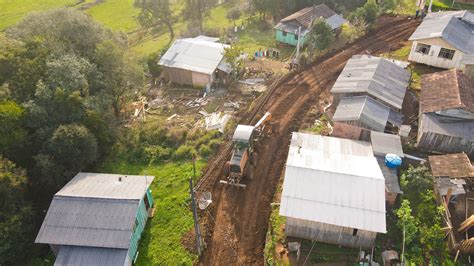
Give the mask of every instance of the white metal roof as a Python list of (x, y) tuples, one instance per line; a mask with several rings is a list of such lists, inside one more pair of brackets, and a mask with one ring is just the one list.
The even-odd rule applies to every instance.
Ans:
[(372, 150), (370, 143), (366, 142), (295, 132), (292, 136), (286, 167), (280, 210), (280, 215), (301, 219), (376, 232), (386, 233), (385, 212), (385, 185), (384, 178)]
[[(58, 192), (54, 195), (61, 196), (84, 197), (117, 199), (142, 199), (148, 187), (149, 187), (155, 176), (120, 175), (116, 174), (90, 173), (86, 173), (80, 172)], [(120, 177), (122, 181), (118, 181)]]
[(56, 260), (54, 264), (56, 266), (70, 266), (74, 265), (79, 266), (79, 265), (96, 266), (104, 266), (125, 265), (128, 253), (127, 249), (101, 248), (91, 247), (69, 246), (61, 246), (57, 255)]
[(239, 141), (248, 142), (254, 130), (254, 126), (244, 125), (238, 125), (234, 133), (232, 140), (235, 141)]
[(206, 74), (212, 74), (223, 60), (224, 58), (224, 49), (230, 46), (228, 45), (216, 42), (214, 38), (203, 36), (199, 36), (195, 38), (176, 39), (157, 64), (169, 67), (183, 69)]
[(457, 11), (435, 12), (428, 14), (420, 25), (408, 40), (419, 40), (433, 38), (442, 38), (455, 47), (465, 53), (474, 53), (474, 28), (473, 13), (469, 11), (464, 10), (462, 11)]

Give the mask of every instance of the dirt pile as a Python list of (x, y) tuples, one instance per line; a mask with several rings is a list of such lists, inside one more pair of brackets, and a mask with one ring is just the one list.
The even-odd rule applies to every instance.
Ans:
[(258, 167), (253, 179), (244, 181), (248, 185), (244, 190), (219, 184), (219, 179), (224, 179), (224, 164), (229, 159), (232, 147), (230, 141), (224, 144), (216, 156), (211, 159), (201, 181), (197, 186), (197, 194), (207, 191), (211, 191), (213, 196), (213, 203), (209, 209), (200, 213), (202, 230), (206, 241), (207, 247), (199, 263), (205, 265), (235, 265), (264, 264), (263, 252), (268, 221), (271, 210), (270, 206), (279, 178), (283, 171), (289, 145), (291, 132), (296, 131), (305, 122), (309, 109), (316, 107), (322, 109), (329, 96), (329, 91), (348, 59), (357, 54), (368, 53), (375, 55), (400, 48), (415, 29), (418, 23), (403, 17), (384, 17), (379, 20), (375, 29), (366, 36), (342, 49), (326, 55), (311, 66), (296, 73), (291, 73), (277, 80), (257, 102), (251, 110), (244, 115), (240, 124), (254, 124), (266, 110), (272, 113), (273, 119), (278, 125), (278, 132), (262, 140), (258, 152)]

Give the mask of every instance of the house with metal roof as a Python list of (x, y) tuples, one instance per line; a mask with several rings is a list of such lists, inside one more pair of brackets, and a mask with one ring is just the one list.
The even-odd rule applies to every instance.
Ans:
[(354, 55), (346, 64), (331, 90), (333, 97), (333, 104), (336, 108), (334, 115), (331, 119), (335, 122), (347, 123), (347, 124), (366, 129), (382, 132), (388, 131), (393, 132), (403, 124), (403, 115), (399, 112), (402, 108), (406, 92), (409, 85), (411, 73), (395, 62), (388, 59), (366, 55)]
[(131, 265), (137, 255), (139, 241), (147, 220), (153, 213), (154, 202), (151, 194), (150, 185), (154, 178), (153, 176), (141, 176), (89, 173), (79, 173), (58, 192), (54, 196), (35, 241), (35, 243), (48, 244), (56, 256), (55, 265)]
[(464, 56), (474, 54), (474, 13), (464, 10), (462, 11), (456, 11), (436, 12), (430, 13), (425, 17), (420, 25), (408, 40), (413, 41), (411, 50), (409, 56), (409, 60), (415, 62), (446, 69), (456, 68), (461, 70), (472, 64), (464, 60)]
[(375, 157), (370, 143), (366, 142), (304, 133), (294, 132), (292, 136), (286, 166), (279, 214), (286, 217), (285, 233), (289, 236), (350, 247), (361, 248), (367, 248), (373, 245), (377, 233), (386, 233), (385, 186), (384, 177)]
[(418, 148), (428, 151), (447, 153), (454, 153), (463, 152), (467, 153), (469, 157), (474, 157), (474, 82), (460, 71), (455, 69), (446, 71), (423, 75), (420, 98), (420, 112), (417, 142)]
[(225, 83), (228, 78), (228, 74), (232, 71), (231, 66), (225, 61), (224, 56), (225, 49), (231, 46), (217, 42), (219, 38), (213, 38), (205, 36), (199, 36), (194, 38), (177, 39), (160, 59), (158, 64), (164, 67), (164, 76), (170, 81), (177, 84), (181, 84), (202, 87), (208, 86), (217, 81)]
[(347, 22), (342, 16), (336, 13), (324, 4), (322, 4), (304, 8), (284, 18), (275, 26), (276, 34), (276, 39), (278, 42), (296, 46), (298, 43), (298, 38), (300, 38), (300, 46), (304, 45), (306, 36), (310, 31), (314, 21), (318, 19), (323, 19), (331, 28), (333, 30), (340, 28), (343, 24)]

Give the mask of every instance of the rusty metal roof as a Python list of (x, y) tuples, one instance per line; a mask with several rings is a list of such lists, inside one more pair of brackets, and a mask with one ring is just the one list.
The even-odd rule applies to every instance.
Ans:
[(457, 108), (461, 108), (470, 112), (474, 112), (474, 83), (464, 74), (460, 71), (455, 69), (429, 74), (422, 75), (422, 84), (420, 100), (420, 112), (425, 113), (440, 111)]
[(474, 177), (474, 168), (471, 163), (468, 157), (465, 153), (458, 153), (454, 154), (450, 154), (433, 156), (429, 156), (429, 160), (433, 176), (438, 177), (463, 178), (470, 177)]

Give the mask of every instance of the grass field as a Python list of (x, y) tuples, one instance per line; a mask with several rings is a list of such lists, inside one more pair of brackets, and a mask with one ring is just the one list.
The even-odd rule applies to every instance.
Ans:
[(33, 11), (42, 11), (56, 7), (60, 7), (73, 4), (77, 2), (77, 0), (20, 0), (0, 0), (0, 31), (17, 22), (25, 15)]
[[(186, 251), (181, 243), (181, 239), (183, 235), (193, 228), (193, 220), (189, 205), (189, 178), (193, 176), (192, 163), (188, 162), (177, 162), (162, 164), (131, 164), (126, 160), (119, 160), (106, 163), (100, 170), (104, 172), (113, 172), (125, 174), (144, 174), (156, 176), (151, 186), (153, 195), (155, 202), (155, 214), (153, 218), (148, 220), (147, 225), (140, 241), (138, 260), (136, 265), (191, 265), (197, 257), (196, 255)], [(198, 161), (196, 165), (198, 175), (204, 165), (203, 161)]]
[(97, 20), (106, 26), (114, 30), (120, 30), (128, 33), (129, 32), (138, 29), (139, 25), (135, 17), (139, 14), (139, 9), (133, 7), (134, 0), (108, 0), (104, 2), (93, 6), (86, 11)]

